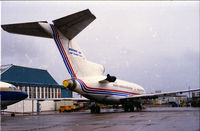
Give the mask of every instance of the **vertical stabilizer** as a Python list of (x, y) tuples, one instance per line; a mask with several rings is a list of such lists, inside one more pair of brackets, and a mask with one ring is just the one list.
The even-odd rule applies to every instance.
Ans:
[(79, 47), (77, 43), (74, 42), (74, 40), (69, 40), (58, 30), (52, 24), (51, 27), (53, 32), (53, 36), (60, 53), (62, 57), (66, 67), (68, 71), (72, 78), (80, 77), (84, 77), (91, 76), (100, 75), (104, 73), (104, 67), (101, 65), (88, 61)]

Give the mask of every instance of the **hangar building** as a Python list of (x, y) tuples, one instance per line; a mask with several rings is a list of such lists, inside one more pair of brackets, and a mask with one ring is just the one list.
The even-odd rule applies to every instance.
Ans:
[(1, 81), (7, 82), (12, 84), (16, 86), (19, 89), (28, 93), (28, 98), (68, 98), (72, 97), (72, 93), (70, 90), (66, 90), (65, 87), (62, 86), (57, 83), (54, 79), (48, 72), (47, 70), (34, 68), (29, 67), (25, 67), (16, 65), (2, 65), (1, 68)]

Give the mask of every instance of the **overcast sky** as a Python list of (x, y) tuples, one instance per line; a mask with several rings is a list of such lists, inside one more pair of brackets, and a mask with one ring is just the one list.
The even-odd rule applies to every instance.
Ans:
[[(79, 44), (88, 60), (104, 65), (106, 70), (105, 75), (109, 73), (116, 76), (120, 79), (136, 83), (145, 88), (146, 92), (154, 92), (155, 90), (170, 91), (188, 89), (188, 85), (192, 88), (199, 88), (199, 2), (148, 2), (49, 2), (15, 2), (1, 2), (1, 23), (5, 24), (40, 21), (45, 20), (50, 22), (55, 19), (83, 10), (88, 8), (98, 18), (93, 22), (74, 39)], [(64, 79), (70, 78), (70, 77), (54, 42), (52, 39), (42, 38), (11, 34), (1, 30), (1, 64), (12, 64), (45, 69), (52, 75), (60, 85)]]

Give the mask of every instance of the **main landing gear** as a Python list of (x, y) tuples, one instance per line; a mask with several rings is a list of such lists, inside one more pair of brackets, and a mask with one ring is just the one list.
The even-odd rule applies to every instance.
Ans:
[(140, 102), (124, 102), (123, 105), (124, 111), (127, 112), (134, 112), (134, 111), (136, 107), (136, 111), (141, 111), (142, 110), (142, 106)]
[(97, 105), (99, 104), (93, 104), (90, 109), (92, 114), (99, 113), (100, 113), (100, 106)]

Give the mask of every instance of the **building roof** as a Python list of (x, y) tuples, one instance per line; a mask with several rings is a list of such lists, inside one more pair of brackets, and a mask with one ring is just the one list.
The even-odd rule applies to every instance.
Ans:
[(38, 69), (29, 67), (25, 67), (16, 65), (5, 65), (7, 66), (2, 66), (1, 71), (1, 81), (8, 82), (13, 84), (17, 86), (36, 86), (45, 87), (49, 86), (54, 87), (63, 87), (59, 85), (58, 84), (54, 79), (48, 72), (47, 70), (42, 69)]

